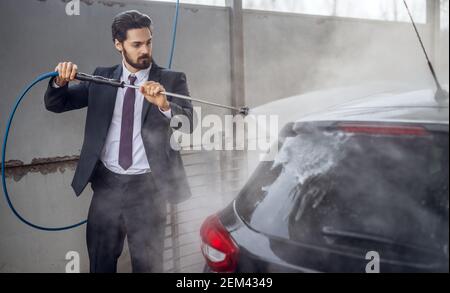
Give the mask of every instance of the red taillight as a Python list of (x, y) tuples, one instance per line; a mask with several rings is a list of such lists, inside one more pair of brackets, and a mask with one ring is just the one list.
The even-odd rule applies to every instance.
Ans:
[(228, 273), (236, 271), (239, 252), (239, 249), (226, 229), (224, 228), (217, 215), (213, 215), (206, 219), (201, 228), (200, 232), (202, 240), (202, 252), (208, 264), (212, 271), (220, 273)]
[(342, 131), (350, 133), (363, 134), (378, 134), (382, 135), (405, 136), (424, 136), (428, 134), (427, 130), (423, 127), (411, 126), (384, 125), (357, 124), (346, 123), (344, 124), (340, 124), (339, 127)]

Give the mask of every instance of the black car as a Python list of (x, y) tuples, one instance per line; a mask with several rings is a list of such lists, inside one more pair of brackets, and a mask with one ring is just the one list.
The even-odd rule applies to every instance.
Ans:
[(207, 263), (206, 272), (367, 272), (375, 256), (379, 256), (379, 272), (449, 272), (449, 157), (449, 113), (448, 102), (437, 104), (431, 89), (393, 95), (381, 95), (346, 104), (286, 125), (279, 138), (279, 152), (273, 161), (262, 162), (234, 201), (219, 213), (208, 218), (201, 227), (202, 251)]

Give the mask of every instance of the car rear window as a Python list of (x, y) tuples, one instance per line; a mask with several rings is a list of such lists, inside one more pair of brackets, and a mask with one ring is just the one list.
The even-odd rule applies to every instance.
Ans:
[(387, 134), (349, 133), (339, 130), (308, 129), (308, 131), (300, 130), (280, 143), (279, 153), (273, 161), (261, 163), (238, 197), (236, 204), (238, 214), (251, 228), (260, 232), (296, 242), (327, 245), (351, 245), (372, 246), (375, 242), (380, 245), (394, 243), (408, 247), (430, 249), (448, 255), (449, 210), (448, 127), (444, 132), (429, 132), (420, 135), (408, 134)]

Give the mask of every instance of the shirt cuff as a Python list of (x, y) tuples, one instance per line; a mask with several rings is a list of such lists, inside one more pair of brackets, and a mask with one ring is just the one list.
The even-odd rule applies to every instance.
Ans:
[(56, 83), (55, 79), (53, 79), (51, 85), (51, 87), (57, 89), (61, 87), (57, 84)]
[(170, 109), (167, 111), (163, 111), (160, 107), (159, 110), (166, 118), (171, 119), (172, 117), (172, 110)]

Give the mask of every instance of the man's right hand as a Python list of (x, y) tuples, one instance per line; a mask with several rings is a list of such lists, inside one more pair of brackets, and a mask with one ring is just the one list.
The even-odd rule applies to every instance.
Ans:
[(58, 72), (59, 76), (55, 78), (55, 82), (59, 87), (63, 87), (64, 86), (70, 81), (76, 80), (75, 79), (75, 77), (78, 71), (78, 67), (77, 65), (72, 63), (73, 62), (60, 62), (54, 70)]

